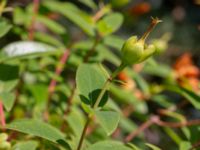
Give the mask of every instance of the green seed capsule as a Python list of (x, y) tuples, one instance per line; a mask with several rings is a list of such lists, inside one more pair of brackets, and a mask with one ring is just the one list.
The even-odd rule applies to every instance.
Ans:
[(155, 52), (155, 46), (151, 44), (146, 46), (145, 41), (149, 34), (156, 25), (156, 24), (160, 22), (161, 21), (156, 18), (156, 19), (153, 18), (151, 23), (149, 27), (142, 37), (138, 40), (137, 36), (133, 36), (128, 39), (124, 44), (122, 48), (122, 61), (123, 63), (128, 65), (135, 64), (139, 63), (147, 59), (148, 57), (152, 56)]
[(138, 63), (141, 58), (141, 57), (143, 54), (144, 48), (144, 44), (142, 42), (138, 42), (138, 38), (135, 36), (133, 36), (129, 38), (124, 44), (122, 48), (122, 61), (127, 64), (131, 64)]

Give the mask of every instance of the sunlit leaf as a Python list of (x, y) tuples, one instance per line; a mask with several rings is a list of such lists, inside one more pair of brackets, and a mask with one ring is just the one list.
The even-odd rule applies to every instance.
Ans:
[(34, 57), (40, 57), (44, 55), (55, 54), (61, 53), (63, 51), (59, 50), (58, 50), (54, 47), (43, 43), (31, 41), (19, 41), (17, 42), (16, 42), (9, 44), (3, 48), (3, 51), (1, 52), (0, 63), (3, 62), (10, 60), (23, 58)]
[(113, 133), (117, 127), (120, 119), (120, 116), (118, 112), (110, 111), (95, 111), (95, 114), (97, 119), (99, 123), (103, 128), (106, 132), (108, 136), (109, 135)]
[[(81, 100), (86, 104), (88, 104), (93, 105), (95, 102), (106, 80), (105, 74), (104, 73), (99, 65), (83, 64), (81, 65), (80, 65), (77, 71), (76, 78), (77, 87), (78, 89)], [(108, 98), (108, 96), (109, 95), (105, 94), (102, 99), (102, 100), (100, 104), (101, 106), (104, 105)]]
[(101, 35), (108, 35), (118, 30), (123, 22), (123, 16), (119, 13), (114, 13), (110, 14), (106, 16), (101, 20), (97, 23), (97, 25), (98, 31), (99, 31)]
[(7, 111), (10, 111), (12, 108), (14, 104), (15, 98), (15, 94), (14, 94), (10, 92), (2, 92), (4, 93), (0, 93), (0, 99), (3, 103), (3, 104)]
[(9, 31), (12, 27), (12, 25), (8, 23), (5, 19), (0, 18), (0, 38), (4, 36), (5, 34), (9, 32)]
[(82, 11), (77, 7), (74, 4), (66, 2), (66, 3), (57, 2), (53, 1), (45, 1), (43, 4), (49, 9), (53, 11), (57, 12), (63, 15), (69, 19), (71, 21), (81, 28), (84, 32), (91, 36), (93, 36), (95, 35), (94, 28), (92, 24), (92, 18), (83, 11)]
[(66, 148), (70, 149), (70, 147), (65, 140), (64, 136), (59, 130), (48, 124), (41, 121), (30, 119), (23, 119), (21, 120), (16, 120), (6, 126), (7, 129), (9, 129), (13, 130), (27, 134), (28, 134), (32, 135), (37, 136), (50, 141), (54, 143), (58, 143), (59, 144), (67, 146), (66, 147)]

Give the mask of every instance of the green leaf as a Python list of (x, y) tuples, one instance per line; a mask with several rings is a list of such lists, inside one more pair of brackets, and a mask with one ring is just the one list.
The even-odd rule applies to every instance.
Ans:
[(126, 117), (122, 117), (120, 120), (119, 127), (120, 125), (120, 128), (124, 129), (122, 130), (128, 133), (132, 132), (133, 130), (137, 130), (138, 126), (130, 119)]
[(13, 122), (7, 125), (6, 128), (9, 129), (21, 132), (23, 133), (32, 135), (37, 136), (55, 143), (58, 143), (65, 146), (68, 149), (70, 149), (70, 147), (66, 141), (65, 140), (64, 136), (59, 130), (48, 124), (38, 120), (30, 119), (22, 119), (20, 120), (16, 120)]
[(18, 7), (17, 6), (14, 10), (13, 15), (14, 23), (18, 25), (24, 25), (28, 27), (29, 24), (30, 26), (30, 21), (32, 17), (30, 14), (30, 13), (25, 12), (22, 8)]
[(115, 100), (118, 101), (123, 104), (130, 104), (134, 106), (136, 112), (139, 112), (145, 114), (143, 113), (147, 113), (148, 110), (147, 105), (146, 103), (137, 99), (131, 91), (128, 91), (120, 87), (115, 85), (116, 84), (111, 84), (110, 88), (110, 92), (115, 96)]
[[(78, 89), (81, 100), (86, 104), (93, 105), (95, 102), (103, 86), (106, 81), (106, 78), (104, 73), (100, 65), (83, 64), (78, 67), (78, 68), (76, 76), (77, 89)], [(107, 92), (103, 97), (101, 101), (100, 106), (103, 106), (106, 102), (108, 98)]]
[(150, 57), (147, 61), (147, 62), (144, 67), (143, 71), (148, 74), (164, 78), (169, 77), (172, 72), (172, 69), (168, 66), (164, 64), (160, 63), (159, 64), (154, 60), (151, 58)]
[(120, 118), (120, 114), (118, 112), (110, 111), (95, 111), (95, 113), (97, 120), (101, 126), (102, 126), (105, 131), (106, 131), (107, 135), (111, 135), (114, 132), (118, 125)]
[(44, 105), (46, 102), (48, 98), (48, 86), (44, 84), (34, 84), (32, 85), (28, 85), (28, 89), (29, 89), (37, 104), (37, 105), (44, 106)]
[(53, 20), (50, 19), (44, 16), (40, 15), (38, 17), (37, 15), (37, 20), (42, 23), (49, 29), (53, 32), (58, 34), (62, 34), (66, 33), (66, 29), (61, 25)]
[(46, 33), (40, 32), (35, 32), (34, 37), (36, 40), (49, 44), (60, 48), (64, 48), (65, 47), (63, 43), (58, 39)]
[(117, 36), (111, 35), (107, 36), (103, 39), (103, 40), (105, 44), (111, 47), (115, 48), (119, 50), (121, 50), (122, 47), (125, 41), (125, 40)]
[(163, 128), (164, 130), (168, 135), (176, 144), (180, 144), (180, 143), (182, 140), (180, 136), (172, 129), (168, 127), (165, 127)]
[(0, 99), (3, 103), (3, 104), (7, 111), (10, 111), (12, 108), (14, 104), (15, 98), (15, 94), (8, 92), (2, 92), (4, 93), (0, 93)]
[(187, 141), (181, 141), (179, 145), (179, 150), (189, 150), (191, 147), (191, 143)]
[(5, 92), (9, 92), (17, 85), (19, 78), (18, 80), (19, 72), (19, 67), (17, 65), (5, 64), (0, 64), (0, 93)]
[(38, 146), (39, 145), (38, 142), (34, 141), (26, 141), (24, 142), (20, 142), (14, 145), (12, 149), (13, 150), (36, 150), (36, 149)]
[(3, 37), (7, 32), (8, 34), (8, 32), (12, 27), (12, 25), (8, 23), (5, 19), (0, 18), (0, 38)]
[(98, 142), (90, 146), (85, 150), (132, 150), (121, 143), (116, 141), (100, 141), (102, 142)]
[(173, 91), (181, 95), (186, 98), (186, 99), (190, 101), (190, 102), (196, 109), (200, 109), (200, 96), (195, 93), (194, 92), (184, 88), (176, 86), (167, 86), (166, 88), (171, 91)]
[(83, 131), (85, 120), (83, 119), (85, 119), (83, 114), (82, 113), (79, 109), (73, 107), (71, 112), (66, 118), (67, 121), (70, 127), (73, 131), (76, 136), (80, 137), (81, 135), (82, 129)]
[(160, 148), (152, 144), (148, 143), (144, 144), (146, 145), (153, 150), (162, 150)]
[(80, 2), (93, 9), (96, 9), (97, 7), (94, 1), (92, 0), (79, 0)]
[(133, 149), (131, 150), (142, 150), (140, 148), (135, 145), (131, 143), (126, 144)]
[(105, 17), (97, 23), (97, 28), (100, 34), (105, 36), (110, 34), (118, 30), (122, 24), (123, 22), (123, 18), (122, 14), (118, 13), (114, 13), (110, 14)]
[(57, 54), (63, 52), (61, 51), (56, 50), (56, 48), (46, 44), (38, 42), (30, 41), (18, 41), (20, 42), (15, 42), (8, 45), (4, 47), (2, 53), (0, 54), (4, 56), (1, 58), (0, 56), (0, 63), (3, 62), (10, 60), (24, 58), (36, 57), (40, 57), (44, 55), (53, 54)]
[(59, 2), (51, 1), (47, 0), (49, 1), (44, 1), (44, 6), (45, 6), (52, 11), (57, 12), (65, 16), (66, 17), (71, 21), (78, 26), (86, 33), (91, 36), (93, 36), (95, 35), (94, 28), (92, 24), (92, 17), (91, 17), (83, 11), (82, 11), (77, 7), (73, 4), (68, 2)]

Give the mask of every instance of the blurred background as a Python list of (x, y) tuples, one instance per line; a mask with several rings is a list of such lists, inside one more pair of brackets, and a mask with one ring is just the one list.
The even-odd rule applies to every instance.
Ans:
[[(124, 24), (121, 29), (117, 34), (121, 35), (122, 37), (126, 38), (133, 34), (142, 35), (149, 23), (151, 16), (156, 16), (163, 20), (163, 23), (159, 25), (155, 31), (151, 35), (151, 37), (156, 38), (160, 37), (164, 33), (169, 32), (172, 34), (169, 49), (165, 53), (161, 60), (170, 62), (185, 52), (189, 52), (193, 55), (195, 63), (200, 67), (200, 59), (199, 61), (200, 53), (200, 0), (139, 0), (104, 0), (104, 3), (109, 3), (110, 1), (113, 6), (115, 10), (122, 12), (125, 16)], [(31, 0), (9, 0), (9, 5), (16, 6), (25, 6), (32, 2)], [(74, 3), (82, 9), (87, 10), (85, 11), (91, 12), (92, 10), (84, 5), (78, 0), (59, 0), (62, 1), (69, 1)], [(96, 4), (101, 0), (95, 0)]]

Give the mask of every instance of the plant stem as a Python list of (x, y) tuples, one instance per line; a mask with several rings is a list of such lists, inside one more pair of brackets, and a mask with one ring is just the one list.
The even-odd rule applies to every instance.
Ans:
[(129, 142), (139, 134), (148, 128), (153, 124), (154, 124), (154, 120), (157, 119), (157, 116), (152, 116), (150, 119), (145, 122), (136, 130), (135, 130), (127, 136), (126, 137), (124, 141), (127, 143)]
[(88, 114), (87, 120), (85, 124), (81, 135), (77, 149), (77, 150), (81, 150), (81, 149), (85, 135), (86, 135), (86, 132), (88, 128), (89, 122), (90, 124), (90, 119), (91, 119), (89, 115)]
[[(44, 113), (44, 119), (47, 120), (48, 120), (49, 113), (48, 111), (51, 101), (52, 96), (55, 90), (55, 89), (57, 82), (54, 77), (50, 82), (48, 89), (49, 92), (48, 99), (45, 112)], [(69, 56), (70, 52), (71, 51), (67, 48), (61, 57), (56, 68), (55, 72), (56, 76), (59, 76), (63, 70), (65, 64)]]
[(35, 39), (34, 38), (34, 31), (35, 33), (34, 28), (35, 23), (39, 8), (39, 0), (33, 0), (33, 5), (34, 3), (33, 10), (33, 14), (30, 26), (28, 30), (29, 31), (28, 35), (28, 39), (31, 40)]
[[(101, 101), (101, 100), (109, 86), (112, 82), (113, 80), (118, 74), (120, 72), (126, 67), (126, 64), (122, 63), (121, 64), (112, 74), (106, 81), (103, 86), (100, 93), (97, 98), (97, 100), (96, 100), (94, 105), (92, 107), (93, 109), (97, 109)], [(77, 150), (81, 150), (81, 148), (83, 143), (84, 137), (85, 139), (86, 132), (88, 128), (88, 126), (90, 122), (92, 116), (90, 115), (88, 115), (87, 118), (87, 120), (85, 124), (84, 128), (82, 132), (81, 137), (79, 141), (79, 143), (77, 149)]]
[(1, 100), (0, 101), (0, 121), (3, 128), (4, 128), (6, 124), (4, 112), (3, 108), (3, 104)]
[(140, 39), (140, 41), (144, 42), (148, 36), (154, 28), (158, 23), (163, 22), (157, 18), (153, 18), (152, 16), (152, 20), (150, 25), (147, 30)]

